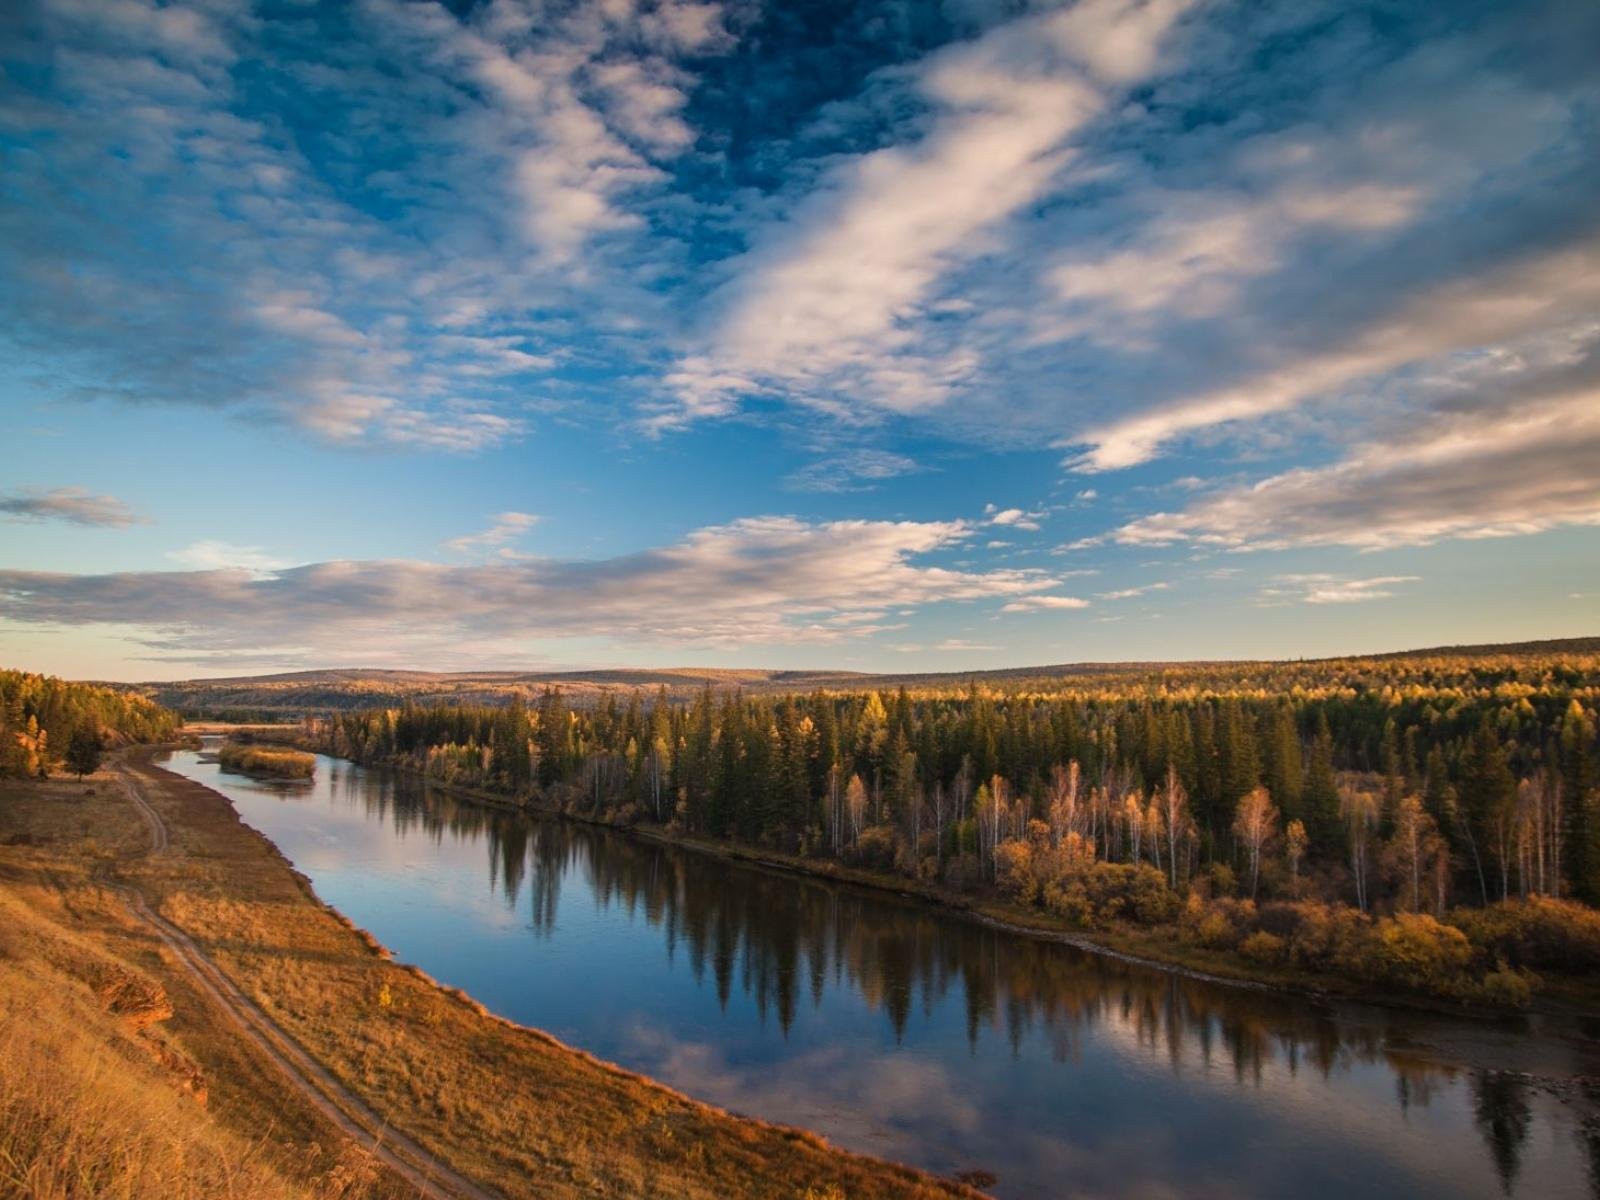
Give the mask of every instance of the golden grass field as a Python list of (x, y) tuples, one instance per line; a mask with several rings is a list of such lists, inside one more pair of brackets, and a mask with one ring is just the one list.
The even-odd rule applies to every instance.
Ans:
[(113, 878), (135, 886), (161, 915), (189, 935), (262, 1010), (363, 1102), (458, 1172), (507, 1197), (851, 1198), (976, 1196), (966, 1186), (835, 1149), (813, 1134), (732, 1116), (494, 1016), (467, 998), (389, 961), (378, 946), (322, 904), (270, 843), (243, 825), (222, 796), (156, 769), (135, 751), (127, 761), (172, 834), (170, 853), (145, 857), (150, 832), (113, 778), (0, 784), (0, 1062), (0, 1196), (186, 1200), (190, 1197), (389, 1197), (416, 1193), (332, 1126), (247, 1044), (108, 884)]

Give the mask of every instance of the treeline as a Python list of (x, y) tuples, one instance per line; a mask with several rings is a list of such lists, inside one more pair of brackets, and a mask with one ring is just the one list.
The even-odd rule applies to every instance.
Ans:
[[(1423, 667), (1405, 660), (1406, 686), (1303, 686), (1279, 695), (1211, 691), (1000, 693), (973, 684), (962, 692), (757, 697), (704, 690), (688, 705), (637, 696), (574, 710), (555, 689), (502, 707), (414, 706), (328, 716), (309, 730), (323, 748), (364, 762), (397, 762), (447, 782), (505, 793), (611, 822), (650, 820), (690, 834), (731, 840), (968, 890), (991, 890), (1081, 928), (1127, 924), (1178, 929), (1189, 942), (1262, 961), (1459, 995), (1490, 974), (1496, 1000), (1527, 992), (1519, 969), (1583, 960), (1600, 941), (1593, 914), (1568, 902), (1600, 895), (1600, 805), (1593, 663), (1545, 669), (1538, 684), (1469, 665)], [(1512, 918), (1474, 926), (1452, 915), (1462, 906), (1537, 899)]]
[(13, 670), (0, 670), (0, 777), (42, 777), (73, 761), (86, 762), (91, 758), (88, 749), (137, 742), (156, 742), (172, 739), (181, 722), (175, 714), (140, 695), (108, 687), (64, 681), (57, 678)]
[[(402, 761), (444, 780), (526, 796), (540, 789), (594, 814), (624, 811), (703, 834), (804, 854), (865, 855), (912, 873), (970, 870), (998, 880), (1003, 843), (1028, 839), (1030, 822), (1043, 822), (1052, 848), (1075, 834), (1074, 846), (1102, 861), (1149, 863), (1177, 886), (1219, 865), (1248, 873), (1254, 891), (1339, 884), (1359, 906), (1432, 900), (1538, 894), (1595, 897), (1600, 890), (1594, 689), (1581, 675), (1564, 686), (1339, 691), (1269, 697), (1203, 693), (1160, 697), (1003, 695), (973, 686), (959, 696), (817, 694), (769, 698), (704, 691), (690, 704), (608, 698), (592, 709), (571, 710), (557, 691), (502, 707), (415, 706), (331, 715), (315, 725), (328, 748), (361, 761)], [(1399, 878), (1380, 861), (1398, 831), (1407, 837), (1413, 859)]]

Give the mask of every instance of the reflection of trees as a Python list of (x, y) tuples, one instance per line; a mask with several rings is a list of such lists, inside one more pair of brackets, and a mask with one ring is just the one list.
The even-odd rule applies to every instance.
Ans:
[[(563, 878), (582, 877), (602, 908), (617, 907), (661, 932), (669, 960), (684, 956), (697, 982), (710, 982), (724, 1008), (737, 989), (787, 1034), (804, 1002), (819, 1006), (828, 987), (851, 989), (902, 1038), (915, 1011), (927, 1013), (958, 992), (974, 1054), (985, 1032), (1000, 1037), (1015, 1055), (1029, 1037), (1040, 1036), (1058, 1061), (1073, 1061), (1087, 1029), (1102, 1026), (1169, 1063), (1173, 1072), (1227, 1069), (1239, 1083), (1258, 1084), (1274, 1063), (1292, 1075), (1307, 1067), (1325, 1076), (1355, 1064), (1383, 1064), (1393, 1073), (1400, 1109), (1428, 1105), (1434, 1091), (1457, 1072), (1409, 1051), (1376, 1023), (1342, 1024), (1329, 1009), (1278, 993), (1228, 988), (953, 919), (922, 906), (812, 878), (756, 870), (612, 831), (487, 807), (432, 789), (419, 779), (343, 771), (332, 781), (337, 793), (404, 835), (484, 843), (492, 888), (514, 907), (526, 886), (531, 929), (547, 937), (554, 929)], [(1523, 1083), (1500, 1073), (1478, 1073), (1472, 1080), (1476, 1117), (1506, 1191), (1513, 1186), (1531, 1118)], [(1600, 1197), (1600, 1138), (1592, 1138), (1597, 1188)]]
[(1491, 1152), (1505, 1195), (1511, 1194), (1531, 1122), (1531, 1114), (1524, 1082), (1507, 1073), (1496, 1071), (1478, 1071), (1472, 1077), (1475, 1116)]
[(1591, 1195), (1600, 1200), (1600, 1121), (1592, 1119), (1584, 1122), (1580, 1128), (1579, 1137), (1585, 1151)]

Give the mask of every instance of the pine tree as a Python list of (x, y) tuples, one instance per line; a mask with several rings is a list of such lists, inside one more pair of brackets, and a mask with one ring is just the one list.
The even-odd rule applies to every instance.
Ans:
[(1331, 859), (1342, 852), (1342, 824), (1340, 816), (1340, 796), (1334, 771), (1332, 735), (1325, 714), (1319, 711), (1302, 798), (1302, 810), (1312, 852), (1319, 856)]
[(66, 755), (66, 765), (81, 780), (85, 775), (92, 774), (99, 768), (103, 751), (103, 743), (99, 732), (91, 724), (85, 723), (74, 729), (69, 740)]
[(1478, 879), (1482, 899), (1487, 902), (1489, 894), (1489, 865), (1496, 866), (1502, 897), (1508, 895), (1511, 863), (1510, 823), (1516, 795), (1516, 781), (1499, 738), (1485, 714), (1462, 754), (1456, 789), (1461, 821)]

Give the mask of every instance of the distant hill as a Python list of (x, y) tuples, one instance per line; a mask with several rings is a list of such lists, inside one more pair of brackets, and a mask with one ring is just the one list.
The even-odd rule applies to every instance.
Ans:
[(719, 668), (617, 669), (551, 672), (486, 671), (446, 673), (390, 669), (339, 668), (142, 684), (133, 688), (164, 705), (192, 715), (291, 718), (310, 712), (416, 703), (498, 704), (518, 695), (531, 699), (547, 687), (557, 687), (576, 705), (594, 704), (608, 694), (622, 696), (664, 689), (672, 699), (685, 699), (705, 687), (764, 693), (906, 688), (921, 689), (959, 688), (970, 681), (1013, 689), (1093, 688), (1117, 681), (1179, 683), (1181, 678), (1228, 678), (1259, 683), (1263, 677), (1295, 668), (1340, 668), (1346, 673), (1361, 673), (1363, 665), (1434, 659), (1522, 661), (1600, 655), (1600, 636), (1527, 642), (1439, 647), (1309, 660), (1232, 660), (1071, 663), (970, 671), (879, 674), (833, 670), (723, 669)]

